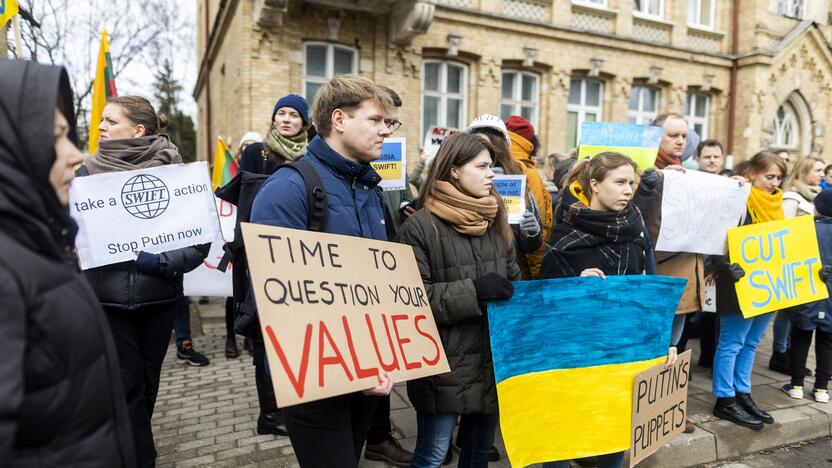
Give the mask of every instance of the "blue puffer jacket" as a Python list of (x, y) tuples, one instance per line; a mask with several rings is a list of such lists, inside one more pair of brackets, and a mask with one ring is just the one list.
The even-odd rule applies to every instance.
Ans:
[[(828, 333), (832, 333), (832, 297), (826, 299), (790, 308), (792, 322), (795, 327), (801, 330), (818, 330)], [(819, 247), (820, 256), (822, 265), (832, 265), (832, 217), (819, 216), (814, 219)], [(826, 281), (826, 286), (832, 296), (832, 277)]]
[[(327, 194), (328, 214), (326, 232), (387, 241), (383, 204), (375, 189), (381, 178), (368, 164), (360, 164), (348, 160), (332, 149), (319, 135), (309, 143), (304, 159), (316, 169)], [(251, 222), (297, 229), (308, 229), (306, 189), (303, 179), (296, 170), (278, 170), (262, 186), (253, 203)]]

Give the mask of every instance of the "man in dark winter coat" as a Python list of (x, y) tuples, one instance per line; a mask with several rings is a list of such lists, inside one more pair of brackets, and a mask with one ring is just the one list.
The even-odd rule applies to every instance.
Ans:
[[(318, 91), (311, 111), (318, 134), (309, 144), (304, 160), (309, 162), (318, 173), (327, 196), (328, 216), (325, 232), (386, 241), (384, 206), (375, 189), (381, 178), (368, 163), (380, 157), (383, 139), (391, 134), (385, 119), (392, 104), (389, 94), (366, 78), (353, 75), (342, 75), (332, 79)], [(378, 396), (389, 394), (393, 383), (388, 374), (380, 376), (381, 384), (372, 390), (334, 397), (285, 408), (283, 412), (292, 444), (301, 467), (342, 467), (357, 466)], [(253, 202), (251, 222), (297, 229), (308, 229), (307, 193), (305, 183), (297, 171), (286, 169), (275, 172), (265, 183)]]
[(73, 166), (81, 162), (84, 156), (78, 151), (71, 91), (64, 69), (19, 61), (0, 61), (0, 192), (0, 364), (0, 466), (99, 467), (135, 466), (133, 445), (116, 351), (107, 320), (91, 288), (77, 270), (72, 245), (76, 229), (66, 210), (69, 184), (73, 177)]

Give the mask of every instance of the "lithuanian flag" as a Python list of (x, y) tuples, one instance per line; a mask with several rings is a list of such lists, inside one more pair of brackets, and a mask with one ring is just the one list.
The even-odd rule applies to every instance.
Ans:
[(239, 164), (234, 159), (229, 149), (220, 136), (218, 137), (213, 164), (212, 183), (212, 188), (214, 191), (218, 187), (227, 184), (232, 178), (236, 176), (239, 171)]
[(101, 38), (93, 87), (92, 110), (89, 132), (89, 153), (94, 155), (97, 151), (99, 138), (100, 134), (98, 128), (104, 108), (106, 105), (108, 98), (117, 96), (117, 92), (114, 77), (114, 72), (110, 52), (107, 32), (103, 30)]
[(687, 280), (653, 275), (587, 277), (515, 282), (512, 300), (488, 303), (488, 319), (502, 433), (511, 466), (526, 466), (530, 464), (600, 455), (627, 450), (629, 445), (634, 377), (666, 359), (675, 310)]
[[(18, 13), (18, 4), (17, 0), (0, 0), (0, 28), (2, 28), (12, 17)], [(16, 44), (16, 47), (20, 47), (20, 44)]]

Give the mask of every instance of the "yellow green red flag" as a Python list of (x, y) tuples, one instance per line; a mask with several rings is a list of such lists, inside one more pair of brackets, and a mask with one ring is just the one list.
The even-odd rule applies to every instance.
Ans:
[(118, 96), (114, 79), (114, 72), (110, 52), (107, 31), (102, 32), (97, 62), (96, 71), (93, 87), (92, 108), (92, 115), (89, 124), (89, 153), (93, 154), (97, 152), (98, 144), (100, 133), (98, 129), (102, 114), (108, 98)]
[(17, 0), (0, 0), (0, 28), (2, 28), (12, 17), (18, 13), (18, 4)]
[(217, 187), (227, 184), (239, 171), (239, 164), (234, 159), (229, 149), (221, 137), (218, 137), (214, 158), (212, 178), (212, 189), (216, 190)]

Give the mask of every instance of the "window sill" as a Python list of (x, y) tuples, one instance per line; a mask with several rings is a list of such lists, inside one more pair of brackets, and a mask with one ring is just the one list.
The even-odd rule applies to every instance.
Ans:
[(611, 18), (615, 18), (618, 14), (618, 10), (610, 9), (610, 8), (598, 5), (586, 3), (575, 3), (573, 0), (572, 7), (572, 12), (578, 12), (599, 14)]
[(713, 29), (708, 28), (704, 26), (687, 24), (688, 32), (692, 32), (698, 34), (710, 37), (716, 39), (721, 39), (726, 36), (726, 32), (717, 31)]
[(648, 15), (634, 11), (633, 16), (634, 21), (636, 21), (655, 24), (666, 28), (673, 28), (676, 24), (675, 22), (669, 21), (657, 16)]

